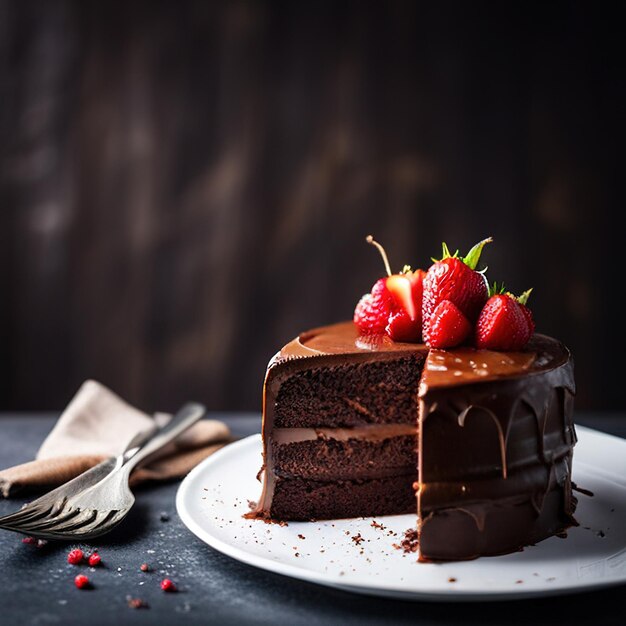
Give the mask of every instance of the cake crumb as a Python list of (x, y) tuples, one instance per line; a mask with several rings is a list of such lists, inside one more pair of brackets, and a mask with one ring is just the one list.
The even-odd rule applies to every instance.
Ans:
[(523, 580), (519, 579), (521, 580), (517, 580), (516, 579), (515, 584), (522, 584), (523, 582)]
[(374, 528), (382, 531), (386, 530), (386, 527), (382, 524), (379, 523), (375, 520), (373, 520), (370, 525)]
[(145, 609), (149, 608), (148, 603), (143, 600), (139, 598), (134, 598), (130, 596), (127, 596), (127, 603), (129, 608), (138, 609)]
[(351, 537), (352, 541), (357, 545), (360, 545), (364, 540), (364, 539), (360, 533), (357, 534)]
[(306, 537), (302, 534), (299, 534), (297, 535), (299, 539), (304, 540), (305, 538)]
[(399, 544), (395, 543), (391, 545), (396, 549), (401, 550), (405, 553), (412, 553), (418, 551), (418, 534), (417, 529), (412, 528), (405, 530), (404, 537)]
[(453, 583), (457, 582), (457, 578), (453, 577), (449, 577), (448, 580), (449, 583)]

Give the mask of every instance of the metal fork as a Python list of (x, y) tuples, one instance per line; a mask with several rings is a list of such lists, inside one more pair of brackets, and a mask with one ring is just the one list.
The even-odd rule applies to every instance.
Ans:
[(120, 456), (109, 458), (70, 481), (25, 506), (19, 511), (0, 518), (0, 527), (39, 538), (73, 540), (85, 540), (107, 533), (124, 519), (134, 504), (135, 498), (129, 487), (129, 475), (136, 466), (179, 435), (202, 417), (207, 411), (201, 404), (190, 403), (183, 406), (163, 428), (138, 434)]

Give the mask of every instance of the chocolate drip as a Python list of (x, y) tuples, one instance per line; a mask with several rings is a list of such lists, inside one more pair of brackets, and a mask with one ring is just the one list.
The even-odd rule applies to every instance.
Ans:
[(468, 414), (474, 409), (484, 412), (486, 415), (490, 416), (497, 430), (501, 461), (501, 468), (502, 476), (505, 480), (507, 477), (507, 465), (506, 454), (508, 427), (511, 419), (506, 419), (506, 434), (503, 430), (502, 424), (496, 415), (489, 408), (474, 405), (470, 405), (460, 412), (457, 419), (459, 426), (463, 427)]
[[(527, 367), (525, 376), (511, 376), (479, 385), (468, 384), (445, 388), (440, 386), (429, 387), (425, 382), (431, 374), (428, 358), (421, 388), (418, 515), (424, 520), (420, 553), (424, 559), (471, 558), (480, 554), (493, 554), (515, 550), (571, 524), (573, 511), (570, 485), (572, 448), (575, 440), (572, 418), (573, 377), (571, 360), (561, 345), (555, 341), (551, 359), (541, 358), (541, 368)], [(464, 546), (458, 542), (447, 545), (444, 538), (446, 532), (465, 533), (467, 541)], [(515, 534), (500, 528), (501, 524), (516, 524)], [(474, 530), (468, 528), (466, 519), (471, 512)], [(466, 434), (461, 431), (473, 426), (474, 431)], [(541, 338), (540, 342), (544, 347), (548, 340)]]

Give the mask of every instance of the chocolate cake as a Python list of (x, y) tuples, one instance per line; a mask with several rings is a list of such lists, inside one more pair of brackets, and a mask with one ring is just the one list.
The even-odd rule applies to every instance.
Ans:
[(406, 513), (417, 509), (420, 560), (466, 559), (514, 551), (554, 534), (573, 523), (574, 499), (571, 492), (572, 451), (576, 440), (572, 419), (574, 385), (572, 360), (567, 349), (556, 340), (536, 333), (522, 351), (506, 352), (461, 347), (448, 350), (428, 349), (424, 344), (395, 342), (384, 336), (364, 339), (351, 321), (306, 332), (285, 346), (270, 362), (265, 379), (263, 431), (264, 453), (263, 492), (255, 515), (276, 520), (308, 520)]

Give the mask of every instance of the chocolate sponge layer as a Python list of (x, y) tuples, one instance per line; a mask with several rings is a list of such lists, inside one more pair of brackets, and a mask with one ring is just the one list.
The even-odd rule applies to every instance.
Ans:
[(295, 520), (330, 519), (406, 513), (415, 513), (415, 494), (412, 486), (418, 476), (414, 473), (401, 476), (368, 480), (350, 480), (329, 482), (295, 478), (277, 478), (270, 511), (271, 518), (281, 520)]
[(285, 478), (297, 477), (324, 481), (390, 477), (401, 475), (415, 474), (417, 467), (417, 435), (392, 437), (378, 441), (321, 439), (282, 444), (272, 443), (272, 453), (275, 475)]
[(280, 381), (273, 407), (273, 426), (278, 428), (297, 427), (347, 427), (378, 423), (411, 423), (417, 421), (417, 393), (424, 357), (418, 353), (395, 358), (391, 360), (385, 359), (367, 362), (351, 362), (321, 367), (310, 367), (294, 372)]

